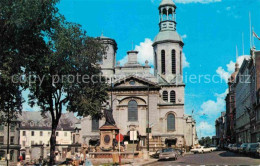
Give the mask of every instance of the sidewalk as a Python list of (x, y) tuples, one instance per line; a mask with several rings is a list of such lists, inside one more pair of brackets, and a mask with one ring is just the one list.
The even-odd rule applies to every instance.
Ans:
[[(122, 159), (121, 163), (123, 164), (121, 165), (128, 166), (132, 166), (130, 165), (138, 166), (147, 165), (157, 161), (159, 159), (151, 159), (147, 160), (141, 159), (135, 158), (137, 159), (132, 160), (134, 159)], [(112, 164), (113, 160), (112, 162), (112, 159), (106, 158), (102, 158), (104, 159), (89, 159), (93, 165), (108, 165)]]

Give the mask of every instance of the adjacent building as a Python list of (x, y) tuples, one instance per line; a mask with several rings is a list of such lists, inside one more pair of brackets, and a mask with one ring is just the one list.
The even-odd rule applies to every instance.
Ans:
[[(197, 143), (195, 121), (191, 116), (185, 115), (184, 111), (185, 97), (185, 85), (182, 79), (183, 68), (182, 63), (183, 56), (182, 51), (184, 44), (181, 37), (176, 30), (176, 6), (172, 0), (162, 0), (159, 9), (159, 32), (155, 38), (153, 43), (154, 57), (154, 74), (150, 74), (151, 68), (147, 60), (142, 66), (137, 60), (139, 55), (137, 51), (133, 50), (127, 52), (128, 56), (128, 61), (125, 65), (116, 64), (116, 58), (117, 44), (115, 40), (101, 35), (100, 40), (109, 47), (107, 52), (100, 63), (103, 75), (111, 79), (113, 83), (109, 92), (111, 97), (108, 101), (113, 109), (113, 115), (120, 133), (124, 135), (124, 140), (125, 144), (131, 144), (130, 137), (130, 131), (135, 130), (138, 134), (138, 140), (135, 144), (140, 149), (145, 148), (149, 145), (150, 149), (158, 149), (167, 146), (177, 146), (175, 147), (191, 146)], [(81, 122), (82, 129), (81, 132), (81, 143), (95, 146), (99, 141), (99, 129), (104, 123), (104, 119), (99, 120), (88, 117), (84, 117)]]
[[(21, 149), (19, 142), (20, 137), (19, 133), (20, 123), (19, 121), (11, 121), (10, 127), (9, 130), (9, 164), (12, 165), (16, 165), (20, 154), (20, 147)], [(7, 125), (1, 124), (0, 125), (0, 165), (4, 165), (6, 164), (7, 150), (8, 134), (8, 129)]]
[[(31, 161), (32, 160), (38, 160), (41, 156), (46, 159), (49, 154), (50, 150), (49, 144), (51, 133), (51, 117), (50, 113), (43, 114), (38, 111), (31, 112), (33, 111), (23, 111), (19, 118), (21, 122), (20, 131), (19, 129), (20, 135), (21, 155), (27, 160)], [(58, 155), (57, 159), (65, 158), (68, 148), (72, 149), (72, 153), (77, 152), (77, 148), (81, 147), (80, 142), (76, 142), (77, 134), (76, 128), (78, 123), (79, 123), (79, 119), (75, 117), (73, 113), (67, 112), (68, 113), (63, 113), (60, 119), (59, 124), (57, 128), (56, 135), (56, 147), (57, 151), (56, 152)]]
[[(224, 126), (223, 140), (224, 144), (233, 143), (239, 143), (260, 142), (260, 102), (259, 98), (260, 86), (260, 51), (256, 51), (253, 47), (250, 52), (250, 58), (245, 58), (240, 68), (239, 67), (237, 62), (235, 65), (235, 72), (230, 76), (228, 84), (229, 89), (226, 98), (226, 120), (224, 125), (226, 128)], [(216, 135), (213, 139), (219, 139), (219, 143), (222, 140), (220, 132), (219, 118), (216, 121)]]
[(226, 134), (225, 136), (226, 126), (225, 128), (227, 120), (226, 119), (226, 112), (221, 112), (221, 116), (220, 117), (216, 119), (215, 124), (216, 135), (217, 136), (213, 137), (213, 143), (217, 146), (223, 147), (226, 142), (225, 143), (226, 139)]

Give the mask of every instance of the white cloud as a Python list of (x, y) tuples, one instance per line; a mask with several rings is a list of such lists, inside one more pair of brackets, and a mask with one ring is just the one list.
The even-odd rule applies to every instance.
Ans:
[(208, 122), (203, 121), (201, 122), (197, 125), (197, 133), (200, 138), (202, 137), (211, 136), (215, 134), (215, 130), (214, 126), (209, 124)]
[(203, 102), (201, 106), (200, 105), (200, 110), (198, 113), (199, 115), (203, 115), (205, 116), (201, 116), (196, 120), (200, 121), (197, 126), (197, 131), (199, 138), (201, 133), (201, 137), (206, 136), (211, 136), (215, 135), (215, 131), (214, 124), (217, 117), (220, 116), (221, 112), (225, 111), (225, 105), (226, 107), (225, 98), (228, 92), (228, 89), (225, 89), (227, 90), (223, 93), (219, 94), (217, 93), (213, 95), (217, 98), (214, 100), (210, 100)]
[(220, 2), (223, 0), (176, 0), (173, 2), (178, 3), (186, 4), (191, 3), (200, 3), (204, 4), (211, 3)]
[(226, 7), (226, 9), (228, 12), (231, 8), (232, 7)]
[(153, 41), (151, 39), (147, 38), (146, 37), (145, 41), (140, 43), (139, 45), (135, 46), (135, 50), (139, 52), (138, 55), (138, 62), (142, 64), (143, 65), (144, 65), (146, 60), (148, 60), (149, 64), (149, 65), (153, 65), (154, 60), (153, 59), (153, 46), (152, 48)]
[(119, 59), (120, 66), (122, 66), (128, 62), (128, 56), (126, 56), (128, 55), (124, 56), (124, 58), (120, 60)]
[(228, 90), (225, 91), (225, 92), (221, 94), (217, 94), (217, 93), (215, 94), (216, 100), (209, 100), (205, 102), (202, 103), (201, 107), (200, 114), (204, 114), (209, 118), (213, 118), (213, 119), (217, 117), (221, 112), (225, 110), (226, 103), (225, 102), (225, 97), (228, 92)]
[(187, 34), (185, 34), (181, 36), (183, 38), (181, 39), (186, 39), (187, 38)]
[[(135, 46), (135, 50), (138, 51), (137, 59), (140, 64), (145, 65), (145, 61), (148, 60), (150, 66), (152, 66), (154, 62), (153, 47), (152, 48), (153, 41), (151, 39), (147, 38), (145, 38), (144, 42), (142, 42), (138, 45)], [(190, 65), (190, 63), (188, 62), (186, 57), (184, 53), (183, 54), (183, 68), (189, 67)], [(120, 65), (124, 65), (128, 61), (128, 57), (126, 54), (120, 61), (119, 59)]]
[(182, 61), (183, 59), (182, 65), (183, 63), (183, 68), (186, 68), (190, 67), (190, 63), (188, 62), (186, 57), (184, 52), (183, 54), (183, 58)]
[[(216, 72), (220, 77), (222, 79), (226, 81), (227, 83), (229, 76), (230, 78), (230, 76), (235, 70), (235, 62), (231, 61), (226, 65), (227, 69), (228, 70), (222, 69), (224, 68), (220, 66), (216, 71)], [(249, 59), (250, 57), (250, 55), (241, 55), (243, 56), (239, 56), (237, 60), (237, 61), (239, 65), (239, 67), (241, 66), (244, 60), (245, 59)]]

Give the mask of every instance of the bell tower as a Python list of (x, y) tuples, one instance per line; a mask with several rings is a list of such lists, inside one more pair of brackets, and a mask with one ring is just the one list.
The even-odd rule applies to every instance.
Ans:
[(175, 3), (171, 0), (162, 0), (159, 6), (159, 34), (155, 37), (153, 45), (154, 53), (154, 61), (155, 73), (154, 71), (155, 76), (164, 78), (168, 83), (182, 82), (181, 78), (182, 74), (182, 51), (184, 43), (183, 42), (181, 36), (177, 33), (176, 28), (176, 7)]
[(100, 39), (102, 44), (106, 47), (106, 51), (104, 55), (102, 55), (102, 58), (99, 64), (101, 66), (101, 70), (103, 74), (103, 76), (105, 76), (109, 78), (112, 77), (115, 73), (115, 66), (116, 56), (117, 48), (117, 44), (115, 40), (108, 37), (103, 36), (103, 32), (102, 35), (98, 38)]

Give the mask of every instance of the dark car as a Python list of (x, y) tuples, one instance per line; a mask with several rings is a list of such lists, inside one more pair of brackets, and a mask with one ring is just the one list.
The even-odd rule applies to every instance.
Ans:
[(159, 155), (159, 160), (172, 159), (177, 160), (179, 155), (178, 156), (178, 151), (172, 148), (165, 148), (167, 149), (163, 149), (161, 153)]
[(161, 150), (157, 150), (155, 154), (151, 155), (152, 158), (158, 159), (159, 158), (159, 154), (163, 151)]
[(248, 144), (249, 143), (243, 143), (238, 150), (239, 153), (246, 153), (246, 148)]

